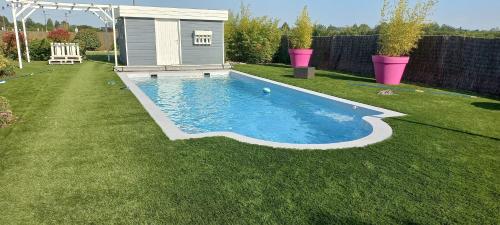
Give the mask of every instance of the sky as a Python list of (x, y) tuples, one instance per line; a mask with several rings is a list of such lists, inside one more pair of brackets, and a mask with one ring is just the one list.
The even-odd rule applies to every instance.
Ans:
[[(314, 22), (327, 25), (342, 26), (364, 23), (374, 27), (380, 20), (380, 10), (383, 0), (136, 0), (136, 5), (146, 6), (216, 9), (225, 9), (235, 11), (239, 10), (241, 3), (249, 5), (253, 15), (258, 16), (267, 16), (276, 18), (283, 22), (293, 23), (303, 7), (307, 4), (310, 15)], [(432, 22), (470, 29), (488, 29), (500, 27), (500, 0), (440, 0), (429, 19)], [(102, 23), (94, 16), (90, 14), (82, 12), (72, 12), (69, 17), (69, 23), (78, 25), (85, 24), (95, 26), (102, 26)], [(133, 0), (58, 0), (58, 2), (68, 2), (105, 4), (132, 5)], [(64, 11), (56, 10), (48, 10), (47, 12), (53, 20), (64, 20)], [(31, 18), (39, 22), (44, 21), (42, 11), (37, 11)], [(5, 7), (0, 13), (10, 18), (11, 13), (10, 8)], [(7, 4), (5, 0), (0, 0), (0, 6), (6, 6)], [(417, 0), (410, 0), (411, 3)]]

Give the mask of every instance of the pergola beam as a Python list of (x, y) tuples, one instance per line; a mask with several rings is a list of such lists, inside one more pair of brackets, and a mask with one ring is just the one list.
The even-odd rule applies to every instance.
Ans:
[(33, 7), (36, 7), (44, 9), (62, 10), (75, 11), (96, 11), (96, 12), (100, 11), (99, 9), (85, 8), (69, 7), (63, 6), (65, 7), (48, 6), (40, 5), (38, 5)]
[(72, 3), (67, 3), (55, 2), (45, 1), (25, 0), (6, 0), (9, 2), (21, 4), (34, 4), (42, 6), (52, 7), (56, 7), (63, 8), (61, 7), (69, 8), (74, 7), (75, 9), (82, 8), (84, 9), (89, 8), (95, 8), (99, 7), (102, 8), (106, 8), (115, 7), (111, 5), (98, 4)]
[(102, 22), (107, 23), (108, 21), (96, 12), (94, 11), (91, 12), (98, 17)]
[(33, 5), (31, 3), (27, 3), (29, 4), (23, 6), (23, 4), (21, 10), (16, 13), (16, 17), (19, 16), (25, 11)]
[(28, 17), (32, 15), (37, 9), (38, 8), (32, 8), (32, 10), (23, 17), (24, 20), (28, 19)]
[(110, 20), (113, 20), (112, 16), (111, 16), (100, 7), (96, 7)]

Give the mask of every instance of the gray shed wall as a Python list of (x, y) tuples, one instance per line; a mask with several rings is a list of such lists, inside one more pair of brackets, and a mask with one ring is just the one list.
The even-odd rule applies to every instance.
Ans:
[(125, 18), (126, 32), (127, 36), (128, 52), (128, 66), (147, 65), (157, 65), (156, 52), (155, 22), (154, 19), (146, 18)]
[[(224, 23), (220, 21), (204, 21), (180, 20), (181, 40), (181, 64), (188, 65), (219, 64), (224, 64)], [(118, 43), (120, 50), (120, 61), (129, 66), (138, 66), (157, 65), (156, 52), (155, 21), (151, 18), (122, 18), (117, 25), (119, 32), (123, 34), (123, 37), (118, 36)], [(195, 30), (205, 30), (213, 32), (212, 45), (208, 46), (195, 46), (193, 34)]]
[(118, 21), (116, 25), (117, 27), (117, 43), (119, 50), (119, 61), (122, 65), (126, 65), (127, 64), (126, 59), (126, 49), (124, 29), (124, 22), (123, 18), (119, 18)]
[[(218, 64), (223, 64), (224, 58), (224, 23), (220, 21), (201, 21), (181, 20), (180, 24), (181, 34), (181, 44), (182, 60), (182, 64), (189, 65)], [(201, 30), (212, 31), (212, 46), (195, 46), (194, 41), (193, 34), (195, 30)]]

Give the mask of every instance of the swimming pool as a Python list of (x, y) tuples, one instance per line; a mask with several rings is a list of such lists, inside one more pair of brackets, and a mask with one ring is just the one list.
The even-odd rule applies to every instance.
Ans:
[(302, 89), (235, 71), (211, 71), (209, 76), (207, 72), (171, 72), (155, 73), (156, 77), (151, 77), (151, 73), (119, 73), (121, 78), (171, 139), (182, 139), (215, 136), (226, 136), (245, 142), (276, 147), (303, 149), (327, 149), (365, 146), (385, 139), (391, 136), (393, 130), (381, 119), (385, 117), (404, 115), (403, 114)]

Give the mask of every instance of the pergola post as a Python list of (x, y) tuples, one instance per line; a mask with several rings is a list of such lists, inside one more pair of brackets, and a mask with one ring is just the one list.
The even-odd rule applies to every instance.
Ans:
[(36, 8), (34, 8), (22, 18), (22, 22), (24, 37), (25, 46), (26, 56), (27, 62), (29, 63), (31, 62), (30, 57), (30, 53), (28, 41), (28, 35), (26, 27), (26, 20), (32, 13), (36, 11)]
[(104, 36), (104, 40), (106, 48), (107, 53), (105, 54), (107, 54), (107, 58), (108, 62), (111, 60), (109, 46), (108, 39), (108, 35), (106, 34), (110, 33), (108, 31), (108, 22), (105, 22), (105, 32), (106, 32)]
[(30, 61), (30, 57), (29, 53), (28, 40), (27, 32), (26, 29), (25, 20), (23, 17), (22, 22), (24, 38), (25, 48), (26, 59), (29, 64)]
[(112, 17), (112, 21), (113, 31), (113, 37), (114, 53), (115, 63), (115, 67), (118, 67), (118, 62), (117, 49), (116, 32), (115, 12), (115, 11), (113, 7), (109, 7), (111, 8)]
[(17, 23), (17, 17), (16, 13), (17, 9), (17, 5), (16, 7), (14, 2), (12, 5), (12, 13), (14, 26), (14, 30), (16, 39), (16, 45), (18, 54), (18, 58), (19, 68), (22, 69), (23, 67), (21, 50), (21, 46), (20, 44), (18, 28)]

